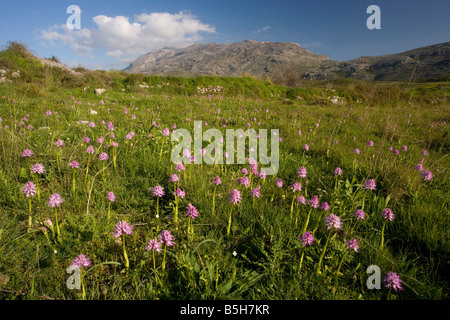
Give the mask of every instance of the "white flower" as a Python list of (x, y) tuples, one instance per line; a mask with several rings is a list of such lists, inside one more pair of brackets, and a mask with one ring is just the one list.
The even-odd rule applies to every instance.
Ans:
[(232, 254), (234, 255), (232, 256), (237, 256), (237, 252), (235, 251), (234, 250)]

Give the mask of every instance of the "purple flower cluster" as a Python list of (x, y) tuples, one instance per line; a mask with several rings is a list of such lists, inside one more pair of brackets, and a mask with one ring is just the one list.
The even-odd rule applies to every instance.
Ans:
[(231, 203), (235, 204), (239, 204), (242, 199), (240, 191), (236, 189), (232, 189), (234, 190), (231, 190), (228, 201)]
[(59, 193), (53, 193), (49, 198), (48, 203), (47, 201), (47, 206), (51, 207), (52, 208), (56, 207), (60, 207), (61, 204), (65, 201), (61, 196)]
[(383, 218), (388, 220), (393, 221), (394, 219), (394, 215), (391, 209), (387, 208), (385, 208), (382, 212), (382, 214)]
[(36, 193), (37, 193), (35, 184), (32, 182), (30, 181), (26, 183), (25, 184), (23, 187), (22, 192), (28, 199), (28, 197), (32, 197), (36, 195)]
[(305, 167), (303, 165), (302, 168), (301, 166), (297, 172), (298, 176), (301, 178), (306, 178), (307, 176), (307, 171)]
[(131, 225), (125, 221), (123, 220), (119, 222), (118, 222), (114, 230), (113, 236), (117, 238), (124, 234), (132, 235), (133, 233), (133, 225)]
[(190, 203), (189, 202), (186, 208), (186, 216), (188, 216), (195, 220), (196, 216), (197, 218), (199, 213), (198, 210)]
[(336, 215), (334, 214), (330, 214), (326, 219), (327, 230), (328, 229), (333, 229), (331, 228), (340, 229), (342, 228), (342, 222), (340, 218)]
[(367, 190), (375, 190), (376, 188), (376, 183), (374, 179), (370, 179), (364, 182), (366, 183), (363, 184), (363, 188)]
[(151, 189), (153, 196), (159, 197), (163, 197), (165, 195), (164, 188), (158, 185), (158, 186), (155, 187)]
[(90, 257), (87, 256), (83, 254), (80, 254), (73, 260), (71, 265), (73, 266), (82, 267), (88, 267), (92, 265)]
[(305, 233), (300, 236), (301, 245), (305, 247), (308, 245), (308, 246), (312, 246), (313, 242), (314, 244), (315, 239), (313, 235), (310, 231), (306, 231)]

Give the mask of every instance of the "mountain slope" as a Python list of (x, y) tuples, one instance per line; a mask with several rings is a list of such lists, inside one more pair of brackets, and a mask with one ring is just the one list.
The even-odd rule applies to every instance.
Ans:
[(411, 79), (416, 79), (450, 74), (450, 42), (414, 49), (400, 53), (380, 56), (368, 56), (346, 61), (334, 61), (323, 55), (317, 55), (295, 43), (281, 42), (261, 42), (250, 40), (246, 40), (238, 43), (228, 44), (211, 43), (207, 44), (197, 44), (182, 49), (166, 48), (150, 52), (140, 57), (123, 70), (130, 73), (162, 75), (193, 76), (206, 75), (231, 76), (241, 76), (246, 74), (261, 77), (282, 77), (294, 72), (304, 79), (311, 79), (328, 80), (342, 78), (351, 78), (365, 80), (407, 81)]
[(189, 47), (182, 49), (165, 48), (160, 50), (153, 51), (137, 59), (124, 70), (131, 73), (137, 73), (167, 75), (188, 75), (193, 76), (204, 75), (237, 76), (248, 74), (261, 77), (272, 73), (289, 64), (302, 73), (319, 66), (322, 61), (328, 60), (327, 56), (317, 55), (305, 49), (294, 43), (280, 42), (259, 42), (251, 40), (246, 40), (238, 43), (228, 44), (211, 43), (207, 44), (195, 44)]
[(331, 60), (323, 62), (320, 66), (304, 74), (302, 78), (309, 79), (323, 79), (352, 78), (366, 80), (372, 80), (395, 81), (401, 80), (406, 81), (410, 79), (418, 79), (443, 75), (450, 74), (450, 42), (433, 45), (406, 51), (401, 53), (379, 56), (367, 56), (347, 61), (335, 61)]

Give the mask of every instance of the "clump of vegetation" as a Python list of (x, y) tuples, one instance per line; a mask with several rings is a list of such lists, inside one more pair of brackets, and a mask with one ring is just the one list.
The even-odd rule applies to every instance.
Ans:
[[(286, 87), (255, 79), (206, 77), (191, 78), (130, 75), (117, 71), (75, 70), (83, 75), (77, 78), (34, 61), (16, 43), (0, 53), (0, 67), (20, 71), (21, 78), (0, 84), (0, 294), (3, 299), (406, 299), (448, 299), (448, 196), (450, 189), (448, 146), (448, 83), (384, 84), (358, 81), (304, 82), (301, 88)], [(185, 128), (192, 136), (198, 124), (199, 120), (204, 131), (213, 127), (225, 135), (225, 129), (279, 129), (278, 135), (269, 137), (279, 142), (279, 169), (276, 175), (266, 175), (261, 161), (232, 164), (224, 162), (215, 164), (173, 163), (171, 155), (177, 142), (171, 140), (172, 130)], [(380, 289), (368, 289), (368, 269), (373, 264), (381, 270)], [(67, 286), (68, 278), (79, 274), (80, 286), (74, 289)], [(186, 159), (203, 156), (192, 148), (182, 151)], [(107, 89), (101, 96), (95, 95), (94, 89), (100, 87)], [(206, 151), (211, 141), (205, 138), (201, 146)]]

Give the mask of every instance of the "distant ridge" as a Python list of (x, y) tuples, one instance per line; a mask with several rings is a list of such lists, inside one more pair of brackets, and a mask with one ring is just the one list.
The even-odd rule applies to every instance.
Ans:
[(130, 73), (139, 73), (149, 75), (197, 76), (204, 75), (231, 76), (233, 77), (247, 75), (263, 78), (283, 77), (290, 76), (294, 73), (301, 79), (331, 80), (341, 78), (351, 78), (365, 80), (404, 81), (445, 75), (450, 73), (450, 42), (433, 45), (410, 50), (401, 53), (379, 56), (368, 56), (346, 61), (340, 61), (330, 60), (327, 56), (315, 54), (296, 43), (284, 42), (263, 42), (251, 40), (246, 40), (237, 43), (225, 44), (210, 43), (206, 44), (198, 43), (183, 49), (167, 48), (152, 51), (138, 58), (123, 70)]
[(252, 40), (246, 40), (238, 43), (224, 44), (211, 43), (205, 44), (195, 44), (186, 48), (180, 49), (166, 48), (153, 51), (140, 57), (130, 64), (124, 71), (135, 73), (166, 75), (196, 76), (201, 75), (234, 76), (241, 76), (245, 74), (261, 77), (275, 73), (287, 65), (303, 73), (313, 68), (319, 67), (321, 62), (330, 59), (323, 55), (317, 55), (295, 43), (283, 42), (260, 42)]

